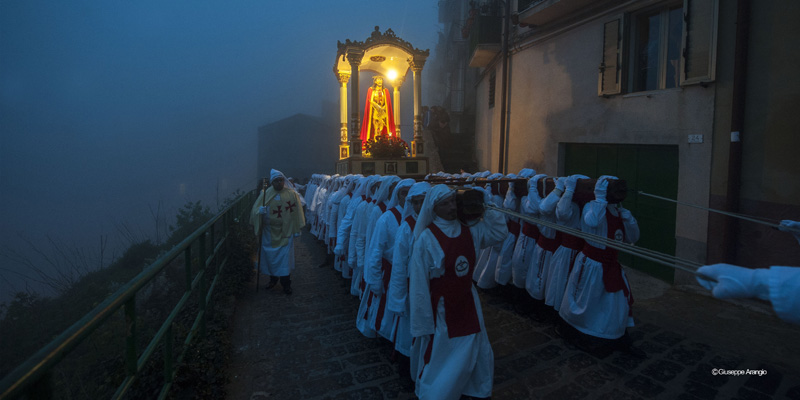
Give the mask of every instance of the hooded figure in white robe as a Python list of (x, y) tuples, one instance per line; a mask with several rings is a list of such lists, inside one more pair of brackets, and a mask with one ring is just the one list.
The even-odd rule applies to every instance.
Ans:
[(409, 373), (412, 379), (416, 380), (419, 362), (421, 356), (417, 342), (413, 341), (410, 330), (410, 308), (408, 299), (409, 289), (408, 265), (414, 241), (413, 231), (419, 214), (415, 206), (421, 209), (422, 201), (432, 186), (425, 181), (414, 183), (411, 187), (405, 201), (402, 217), (402, 222), (395, 236), (395, 244), (392, 259), (392, 272), (387, 293), (387, 309), (399, 315), (397, 325), (395, 339), (395, 350), (406, 357), (410, 357)]
[[(539, 229), (539, 236), (536, 242), (532, 257), (530, 258), (526, 280), (526, 290), (532, 298), (543, 301), (545, 298), (546, 284), (550, 270), (550, 261), (554, 252), (560, 247), (560, 233), (554, 229), (540, 224)], [(554, 223), (556, 219), (555, 212), (556, 207), (564, 190), (565, 180), (554, 177), (555, 183), (555, 187), (539, 204), (539, 218), (544, 221)], [(538, 183), (543, 187), (545, 182), (543, 177)]]
[(360, 297), (365, 289), (366, 285), (363, 279), (363, 266), (365, 239), (366, 232), (361, 233), (365, 226), (364, 221), (367, 217), (367, 212), (372, 208), (372, 197), (377, 190), (379, 183), (380, 175), (373, 175), (368, 177), (364, 185), (364, 193), (362, 196), (362, 200), (354, 211), (350, 236), (350, 247), (348, 250), (348, 262), (353, 270), (351, 281), (351, 294)]
[[(498, 285), (494, 278), (497, 261), (503, 245), (503, 243), (499, 243), (487, 248), (480, 249), (478, 258), (472, 278), (476, 283), (479, 288), (486, 289), (490, 289)], [(484, 189), (491, 194), (491, 206), (501, 207), (503, 203), (503, 196), (499, 193), (498, 185), (494, 185), (487, 183)], [(488, 180), (495, 180), (503, 178), (503, 174), (495, 173), (485, 178)]]
[[(632, 308), (633, 296), (625, 274), (617, 258), (617, 251), (595, 241), (587, 240), (585, 246), (575, 261), (559, 311), (563, 320), (582, 333), (599, 338), (608, 339), (620, 339), (625, 333), (626, 327), (633, 327)], [(638, 240), (640, 233), (637, 221), (628, 210), (616, 205), (607, 204), (606, 196), (609, 180), (618, 178), (610, 176), (601, 176), (597, 181), (595, 189), (595, 199), (584, 206), (580, 230), (611, 239), (633, 244)]]
[[(333, 251), (336, 258), (334, 268), (342, 273), (342, 277), (349, 280), (351, 276), (351, 269), (347, 261), (347, 257), (344, 251), (347, 247), (349, 243), (349, 235), (341, 235), (339, 231), (345, 220), (350, 203), (353, 199), (358, 181), (363, 176), (359, 175), (351, 175), (346, 178), (346, 182), (343, 193), (336, 207), (336, 218), (334, 243), (334, 247)], [(350, 220), (347, 227), (344, 230), (349, 232), (352, 221)], [(339, 246), (340, 239), (344, 241), (343, 246)], [(343, 251), (336, 253), (337, 247)]]
[(275, 286), (280, 278), (282, 287), (287, 294), (291, 294), (291, 286), (290, 274), (295, 269), (294, 246), (294, 238), (300, 235), (300, 230), (305, 224), (301, 197), (291, 186), (284, 175), (279, 171), (272, 169), (270, 173), (270, 186), (260, 194), (252, 208), (250, 222), (254, 227), (256, 235), (261, 234), (261, 241), (259, 273), (270, 275), (270, 281), (267, 288)]
[[(501, 242), (508, 234), (503, 214), (493, 210), (487, 210), (479, 222), (469, 227), (461, 224), (457, 217), (455, 191), (444, 185), (435, 185), (425, 198), (414, 232), (415, 240), (409, 267), (410, 330), (412, 335), (424, 350), (416, 384), (416, 395), (423, 400), (457, 400), (463, 395), (478, 397), (489, 397), (492, 391), (494, 358), (484, 324), (480, 300), (471, 279), (479, 249), (488, 247)], [(476, 188), (484, 193), (484, 202), (490, 202), (489, 193), (480, 188)]]
[[(560, 231), (561, 238), (559, 247), (550, 260), (550, 267), (547, 276), (545, 299), (545, 304), (553, 307), (555, 311), (559, 310), (563, 299), (569, 274), (572, 269), (575, 259), (582, 249), (585, 243), (583, 239)], [(573, 175), (564, 179), (565, 186), (563, 193), (556, 207), (556, 221), (559, 225), (579, 230), (581, 226), (581, 215), (582, 205), (572, 199), (576, 188), (578, 179), (590, 179), (583, 175)]]
[[(394, 184), (401, 179), (396, 176), (385, 176), (380, 178), (380, 185), (373, 199), (372, 207), (365, 210), (367, 216), (362, 222), (362, 228), (365, 232), (364, 249), (364, 256), (359, 267), (362, 272), (363, 287), (368, 288), (370, 283), (367, 280), (367, 259), (372, 249), (371, 244), (372, 234), (375, 225), (383, 212), (388, 210), (387, 206)], [(361, 302), (357, 314), (356, 326), (362, 334), (368, 337), (373, 337), (377, 330), (375, 321), (369, 321), (369, 311), (372, 304), (373, 294), (371, 290), (362, 290)]]
[[(526, 221), (522, 221), (520, 234), (512, 256), (512, 282), (515, 287), (520, 288), (526, 288), (526, 279), (536, 245), (536, 241), (539, 236), (539, 228), (537, 224)], [(537, 174), (528, 181), (528, 195), (523, 198), (520, 206), (520, 210), (522, 214), (533, 217), (539, 217), (539, 205), (542, 200), (538, 192), (537, 187), (539, 180), (546, 178), (547, 174)]]
[(355, 243), (350, 241), (350, 235), (353, 225), (354, 215), (357, 208), (364, 200), (364, 186), (368, 179), (358, 174), (354, 182), (355, 186), (352, 192), (340, 205), (340, 210), (341, 219), (338, 225), (336, 246), (334, 250), (335, 255), (341, 260), (342, 266), (342, 276), (345, 278), (352, 278), (353, 263), (355, 259)]
[(392, 261), (396, 233), (402, 221), (402, 211), (405, 204), (405, 199), (410, 188), (416, 182), (412, 179), (405, 179), (397, 182), (391, 196), (387, 202), (387, 210), (378, 218), (372, 233), (370, 243), (365, 261), (364, 278), (369, 290), (367, 321), (372, 324), (380, 335), (391, 342), (395, 341), (396, 314), (386, 309), (387, 293), (393, 272)]
[[(521, 221), (516, 217), (509, 215), (505, 215), (509, 234), (504, 242), (497, 262), (497, 266), (495, 272), (495, 281), (500, 285), (506, 286), (511, 279), (512, 273), (512, 263), (514, 251), (521, 231)], [(503, 203), (503, 208), (515, 212), (520, 212), (521, 199), (517, 196), (515, 188), (516, 182), (510, 182)], [(536, 174), (535, 170), (527, 168), (521, 170), (519, 174), (510, 174), (508, 177), (512, 179), (528, 179)]]

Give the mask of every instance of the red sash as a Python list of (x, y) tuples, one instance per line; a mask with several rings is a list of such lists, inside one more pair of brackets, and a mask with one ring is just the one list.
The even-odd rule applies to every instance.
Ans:
[(381, 211), (381, 213), (385, 212), (387, 207), (385, 203), (383, 202), (382, 202), (378, 204), (377, 205)]
[(435, 316), (440, 298), (444, 298), (445, 316), (449, 338), (465, 336), (480, 332), (480, 324), (472, 293), (472, 276), (475, 265), (475, 248), (470, 230), (462, 226), (460, 235), (455, 238), (449, 238), (433, 222), (428, 227), (436, 238), (444, 253), (444, 275), (430, 280), (431, 303)]
[(561, 232), (557, 231), (553, 239), (547, 238), (544, 234), (540, 234), (537, 240), (537, 244), (544, 250), (553, 253), (557, 250), (560, 245), (561, 241)]
[(412, 232), (414, 231), (416, 220), (414, 217), (410, 216), (408, 216), (405, 220), (408, 224)]
[(561, 245), (570, 249), (580, 251), (584, 247), (585, 243), (583, 239), (569, 234), (561, 233)]
[(401, 223), (401, 213), (395, 208), (390, 209), (392, 210), (388, 210), (394, 215), (398, 225)]
[(520, 233), (521, 227), (520, 223), (516, 220), (508, 219), (507, 222), (507, 227), (508, 231), (516, 237), (518, 237)]
[(521, 233), (530, 238), (537, 239), (539, 235), (539, 231), (537, 226), (534, 224), (530, 223), (526, 221), (523, 221), (522, 224)]

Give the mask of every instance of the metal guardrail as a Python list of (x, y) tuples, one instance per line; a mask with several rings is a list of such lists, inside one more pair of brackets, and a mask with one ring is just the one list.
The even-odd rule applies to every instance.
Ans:
[[(0, 383), (0, 400), (10, 399), (27, 394), (36, 398), (53, 398), (52, 369), (91, 334), (97, 330), (117, 311), (124, 310), (126, 330), (126, 344), (124, 353), (126, 376), (112, 398), (119, 399), (126, 393), (160, 344), (163, 344), (164, 372), (165, 382), (159, 394), (159, 399), (166, 397), (176, 372), (175, 365), (179, 365), (188, 350), (188, 346), (198, 335), (205, 336), (206, 305), (210, 300), (222, 271), (228, 259), (228, 255), (219, 263), (219, 257), (225, 253), (224, 248), (228, 242), (233, 219), (246, 217), (251, 208), (256, 192), (248, 192), (239, 197), (230, 205), (153, 263), (78, 321), (8, 374)], [(142, 352), (137, 352), (136, 307), (136, 294), (183, 253), (185, 258), (184, 265), (186, 277), (185, 292)], [(172, 323), (194, 294), (198, 299), (199, 311), (184, 341), (183, 351), (176, 358), (173, 352)], [(192, 277), (192, 247), (197, 242), (197, 274)], [(217, 261), (214, 275), (206, 276), (206, 267)], [(221, 238), (214, 238), (215, 227), (218, 222), (222, 223)], [(206, 246), (210, 243), (211, 251), (208, 255)], [(207, 279), (212, 280), (207, 288)]]

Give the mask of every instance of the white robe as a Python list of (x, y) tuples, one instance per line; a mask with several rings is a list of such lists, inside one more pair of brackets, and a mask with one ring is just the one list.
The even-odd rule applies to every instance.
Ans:
[[(416, 394), (421, 400), (433, 399), (440, 400), (459, 399), (462, 394), (477, 397), (487, 397), (491, 395), (493, 378), (493, 353), (486, 332), (479, 297), (473, 284), (471, 291), (480, 326), (480, 332), (460, 337), (449, 338), (445, 316), (444, 298), (440, 299), (435, 312), (431, 306), (429, 279), (441, 276), (444, 272), (444, 253), (433, 233), (426, 228), (415, 241), (409, 266), (410, 284), (409, 298), (410, 304), (410, 328), (412, 336), (421, 341), (423, 352), (427, 345), (426, 340), (434, 340), (429, 363), (421, 367), (421, 373), (416, 385)], [(477, 250), (502, 242), (507, 233), (504, 217), (497, 211), (487, 210), (482, 221), (470, 228), (477, 259)], [(446, 221), (436, 217), (433, 222), (449, 237), (458, 237), (462, 228), (458, 221)]]
[[(536, 240), (524, 234), (521, 229), (521, 233), (517, 239), (512, 257), (512, 261), (511, 265), (512, 271), (512, 280), (513, 285), (519, 288), (525, 288), (528, 271), (536, 244)], [(522, 207), (522, 214), (538, 218), (538, 203), (534, 209), (536, 212), (524, 212), (525, 207)], [(530, 202), (526, 196), (522, 201), (525, 203)]]
[[(347, 261), (347, 250), (349, 243), (349, 234), (347, 235), (341, 234), (341, 227), (345, 220), (351, 199), (352, 195), (344, 195), (340, 201), (338, 207), (336, 230), (336, 235), (335, 242), (338, 247), (341, 239), (342, 246), (345, 250), (345, 254), (341, 257), (337, 256), (335, 262), (335, 268), (337, 271), (341, 271), (343, 278), (349, 279), (351, 276), (351, 269)], [(349, 225), (344, 231), (349, 231), (350, 227)], [(350, 220), (350, 225), (353, 223)]]
[(771, 266), (769, 270), (768, 287), (769, 285), (769, 298), (777, 315), (784, 320), (796, 324), (800, 324), (800, 267)]
[[(550, 261), (550, 268), (546, 285), (545, 304), (553, 307), (557, 311), (560, 309), (563, 299), (569, 275), (569, 271), (580, 250), (574, 250), (561, 245), (553, 255)], [(581, 209), (576, 203), (572, 202), (573, 192), (567, 190), (559, 201), (556, 211), (556, 219), (559, 225), (576, 229), (580, 229)]]
[[(553, 253), (543, 248), (536, 242), (532, 255), (528, 261), (527, 276), (525, 280), (525, 287), (530, 296), (538, 300), (544, 300), (545, 296), (545, 285), (548, 279), (550, 260)], [(555, 208), (560, 197), (553, 191), (540, 202), (539, 207), (539, 218), (548, 222), (555, 222)], [(557, 231), (555, 229), (539, 225), (539, 235), (550, 239), (554, 239)]]
[(395, 350), (411, 359), (410, 371), (412, 379), (416, 380), (417, 369), (419, 358), (412, 356), (412, 337), (410, 331), (408, 294), (409, 290), (408, 283), (408, 265), (413, 244), (413, 232), (407, 221), (403, 221), (395, 234), (395, 244), (392, 257), (392, 273), (387, 294), (387, 310), (398, 315), (395, 343)]
[[(497, 282), (495, 280), (496, 268), (504, 243), (500, 242), (487, 248), (481, 249), (479, 253), (472, 279), (476, 282), (477, 286), (483, 289), (490, 289), (497, 286)], [(492, 195), (492, 201), (494, 206), (501, 206), (504, 200), (498, 195)]]
[[(510, 231), (502, 245), (495, 270), (495, 283), (502, 285), (507, 285), (511, 279), (512, 275), (512, 264), (513, 256), (520, 232), (516, 235)], [(504, 208), (511, 211), (519, 212), (519, 200), (510, 188), (503, 203)], [(514, 223), (521, 224), (520, 219), (506, 214), (506, 221), (513, 221)]]
[[(368, 288), (375, 286), (381, 287), (381, 293), (377, 295), (370, 291), (368, 295), (373, 296), (367, 311), (368, 322), (372, 327), (379, 326), (378, 334), (393, 343), (396, 324), (396, 314), (385, 308), (380, 325), (377, 325), (377, 317), (380, 302), (388, 289), (383, 288), (384, 271), (382, 271), (382, 259), (392, 262), (396, 233), (399, 225), (395, 216), (391, 210), (387, 210), (377, 219), (366, 257), (364, 271), (364, 278)], [(398, 207), (393, 208), (401, 215), (403, 211)]]
[[(602, 263), (588, 258), (582, 251), (577, 257), (568, 281), (566, 291), (558, 314), (574, 328), (586, 334), (607, 339), (618, 339), (625, 333), (626, 327), (633, 326), (633, 319), (630, 315), (628, 301), (622, 289), (612, 293), (605, 291)], [(580, 230), (605, 237), (608, 235), (607, 230), (606, 212), (612, 212), (612, 215), (618, 215), (615, 207), (609, 207), (606, 202), (594, 200), (584, 206)], [(628, 220), (623, 220), (624, 230), (623, 242), (634, 243), (638, 240), (640, 232), (635, 217)], [(587, 239), (587, 244), (605, 250), (605, 245)], [(625, 285), (630, 289), (624, 270), (621, 271)]]

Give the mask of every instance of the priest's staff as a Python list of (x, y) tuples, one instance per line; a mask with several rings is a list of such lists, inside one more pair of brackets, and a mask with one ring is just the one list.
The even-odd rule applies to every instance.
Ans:
[[(256, 271), (257, 275), (256, 290), (257, 294), (259, 290), (260, 271), (261, 257), (263, 246), (263, 234), (264, 224), (263, 217), (260, 213), (258, 217), (262, 219), (259, 226), (259, 244), (257, 262)], [(265, 205), (265, 201), (266, 197), (265, 193), (267, 188), (267, 179), (263, 177), (262, 182), (262, 207), (266, 206)]]

